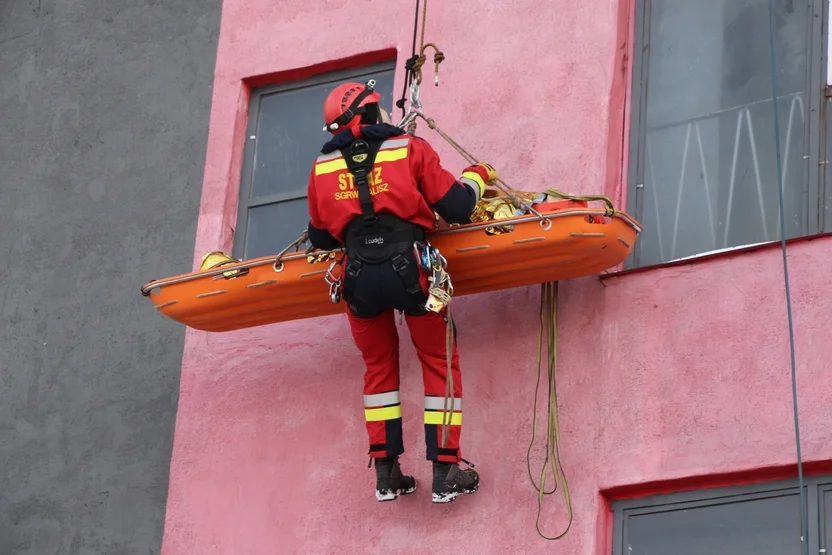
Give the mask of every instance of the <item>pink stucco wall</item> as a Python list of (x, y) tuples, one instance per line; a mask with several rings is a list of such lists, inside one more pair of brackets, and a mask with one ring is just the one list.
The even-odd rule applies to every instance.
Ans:
[[(423, 484), (416, 495), (383, 505), (374, 501), (374, 472), (368, 468), (361, 398), (362, 364), (343, 317), (338, 316), (217, 335), (188, 331), (184, 356), (163, 551), (167, 555), (322, 553), (544, 553), (607, 554), (609, 538), (608, 500), (612, 492), (634, 493), (673, 488), (674, 481), (735, 473), (751, 480), (758, 472), (795, 461), (789, 385), (787, 328), (779, 250), (766, 250), (610, 278), (583, 278), (561, 284), (558, 368), (563, 460), (576, 513), (573, 528), (557, 547), (539, 538), (533, 528), (537, 497), (526, 476), (525, 454), (530, 436), (539, 293), (537, 287), (455, 299), (466, 396), (463, 451), (482, 474), (482, 489), (446, 507), (429, 504), (430, 467), (423, 454), (420, 372), (405, 328), (401, 328), (406, 467)], [(512, 185), (529, 190), (549, 186), (581, 193), (604, 191), (621, 200), (622, 151), (630, 5), (613, 0), (430, 2), (428, 38), (445, 51), (440, 88), (426, 87), (423, 98), (427, 110), (448, 130), (494, 164)], [(224, 0), (203, 194), (194, 259), (219, 248), (229, 251), (235, 222), (248, 82), (286, 78), (307, 67), (365, 53), (398, 49), (400, 68), (410, 49), (413, 2)], [(822, 239), (790, 246), (804, 454), (812, 462), (832, 457), (826, 364), (832, 357), (829, 332), (832, 301), (823, 288), (832, 264), (832, 240)], [(547, 499), (543, 530), (555, 533), (563, 513), (562, 503)], [(440, 141), (434, 141), (448, 168), (459, 171), (463, 162)]]

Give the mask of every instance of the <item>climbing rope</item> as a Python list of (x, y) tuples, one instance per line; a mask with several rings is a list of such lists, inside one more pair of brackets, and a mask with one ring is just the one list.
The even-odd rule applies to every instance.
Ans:
[(402, 118), (406, 117), (405, 103), (407, 90), (411, 85), (413, 75), (412, 72), (413, 66), (417, 58), (416, 53), (416, 43), (418, 31), (419, 11), (420, 0), (416, 0), (415, 14), (414, 19), (414, 24), (411, 59), (406, 63), (405, 68), (406, 69), (403, 89), (401, 98), (396, 102), (396, 106), (402, 110)]
[[(427, 123), (428, 127), (436, 132), (471, 165), (477, 164), (479, 159), (466, 150), (462, 145), (440, 128), (439, 128), (434, 119), (428, 117), (423, 113), (420, 98), (420, 86), (422, 82), (422, 68), (426, 62), (425, 50), (430, 47), (434, 49), (435, 75), (435, 83), (438, 87), (438, 77), (439, 65), (445, 58), (444, 53), (433, 43), (424, 43), (426, 17), (427, 9), (427, 0), (423, 2), (422, 25), (422, 36), (420, 54), (409, 60), (406, 64), (406, 69), (414, 77), (410, 84), (410, 108), (397, 126), (406, 130), (407, 134), (414, 135), (417, 127), (415, 118), (421, 118)], [(520, 198), (513, 189), (498, 177), (489, 183), (507, 195), (516, 209), (522, 209), (538, 217), (544, 230), (551, 228), (552, 222), (538, 211), (529, 203)], [(403, 108), (404, 104), (401, 100), (396, 104)]]
[[(541, 328), (538, 353), (538, 389), (540, 378), (540, 361), (544, 323), (547, 330), (549, 390), (548, 423), (545, 458), (538, 489), (532, 476), (529, 455), (536, 438), (537, 416), (537, 395), (535, 396), (532, 444), (527, 455), (527, 466), (532, 484), (538, 491), (538, 512), (535, 523), (538, 532), (544, 539), (555, 540), (561, 538), (568, 532), (572, 522), (572, 508), (565, 476), (560, 462), (559, 449), (560, 436), (557, 414), (557, 395), (555, 387), (557, 283), (543, 285), (541, 303)], [(435, 85), (438, 85), (439, 64), (445, 59), (444, 53), (433, 43), (425, 43), (427, 0), (423, 1), (422, 8), (422, 22), (419, 55), (411, 58), (406, 65), (408, 83), (410, 87), (410, 107), (398, 125), (410, 135), (414, 135), (417, 127), (416, 118), (421, 118), (471, 165), (477, 164), (479, 160), (436, 124), (435, 120), (424, 115), (420, 99), (420, 86), (422, 82), (422, 69), (426, 61), (425, 50), (431, 47), (434, 51)], [(453, 388), (452, 356), (454, 344), (454, 323), (450, 305), (453, 289), (443, 267), (442, 278), (434, 282), (428, 293), (445, 306), (446, 332), (446, 360), (447, 370), (445, 395), (443, 407), (441, 447), (446, 447), (453, 413)], [(569, 522), (562, 534), (550, 537), (541, 532), (539, 525), (543, 496), (556, 492), (562, 479)], [(518, 196), (515, 191), (502, 180), (498, 178), (490, 183), (505, 194), (515, 207), (536, 215), (540, 220), (542, 229), (549, 229), (552, 225), (551, 221)], [(605, 215), (614, 216), (615, 210), (610, 198), (603, 196), (580, 196), (570, 195), (554, 189), (548, 189), (547, 195), (569, 200), (586, 201), (603, 200), (606, 206)], [(556, 485), (550, 493), (545, 490), (547, 466), (551, 468)], [(397, 105), (404, 111), (404, 95)]]
[[(560, 458), (560, 437), (556, 382), (557, 334), (557, 316), (558, 282), (541, 283), (540, 326), (537, 359), (537, 379), (533, 404), (532, 437), (527, 453), (526, 460), (528, 476), (533, 486), (538, 491), (538, 509), (535, 521), (536, 530), (541, 537), (548, 540), (556, 540), (565, 536), (571, 527), (573, 516), (570, 493)], [(534, 479), (531, 467), (531, 452), (536, 441), (538, 421), (537, 410), (541, 376), (541, 370), (544, 330), (546, 334), (548, 386), (547, 421), (547, 429), (544, 460), (540, 475), (539, 487)], [(562, 493), (566, 507), (568, 520), (566, 527), (561, 533), (554, 536), (547, 536), (540, 530), (540, 520), (544, 495), (551, 495), (558, 490), (562, 480)], [(555, 483), (551, 491), (546, 490), (547, 469), (550, 470)]]
[[(277, 255), (273, 265), (274, 272), (281, 272), (284, 267), (282, 260), (283, 257), (290, 249), (294, 248), (296, 253), (299, 250), (300, 246), (308, 241), (308, 230), (304, 229), (300, 235), (299, 238), (292, 242)], [(313, 250), (312, 245), (307, 250), (307, 254)]]
[[(453, 322), (450, 305), (448, 303), (445, 316), (447, 320), (446, 327), (446, 365), (447, 369), (445, 394), (443, 402), (442, 431), (441, 447), (444, 448), (447, 446), (453, 414), (454, 400), (454, 381), (452, 369), (452, 356), (454, 344)], [(450, 303), (450, 295), (446, 299)]]
[(809, 555), (808, 536), (808, 522), (806, 511), (801, 447), (796, 375), (795, 346), (793, 321), (787, 257), (785, 217), (779, 117), (777, 98), (777, 89), (774, 21), (775, 17), (774, 13), (773, 0), (768, 0), (771, 83), (773, 107), (777, 172), (782, 257), (789, 332), (791, 382), (799, 488), (802, 555)]
[(406, 88), (410, 86), (410, 94), (411, 106), (410, 113), (405, 113), (404, 107), (405, 103), (404, 91), (401, 99), (396, 103), (403, 111), (403, 118), (398, 127), (406, 128), (406, 132), (410, 135), (415, 135), (417, 127), (415, 116), (417, 112), (421, 111), (421, 105), (419, 101), (419, 91), (423, 78), (422, 69), (427, 60), (425, 53), (428, 48), (432, 48), (434, 52), (435, 73), (434, 82), (437, 87), (439, 83), (439, 65), (445, 58), (444, 53), (433, 43), (425, 43), (427, 8), (427, 0), (422, 3), (421, 26), (421, 38), (418, 56), (415, 52), (416, 34), (419, 18), (418, 14), (419, 6), (419, 0), (417, 0), (416, 11), (416, 21), (414, 22), (413, 55), (405, 64), (406, 74)]
[[(419, 52), (418, 56), (415, 55), (407, 62), (411, 69), (411, 73), (415, 78), (416, 85), (421, 85), (422, 81), (422, 68), (426, 62), (425, 50), (431, 47), (434, 51), (435, 75), (435, 86), (438, 86), (439, 80), (439, 65), (445, 58), (444, 53), (433, 43), (425, 43), (427, 8), (427, 0), (424, 0), (422, 7), (421, 24), (421, 36)], [(417, 0), (417, 11), (419, 5)], [(415, 44), (415, 35), (414, 37), (414, 46)]]

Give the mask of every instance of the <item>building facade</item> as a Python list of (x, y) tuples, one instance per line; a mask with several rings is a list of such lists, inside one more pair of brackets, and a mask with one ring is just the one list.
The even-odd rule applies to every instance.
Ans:
[[(540, 288), (529, 287), (454, 299), (466, 402), (461, 449), (481, 474), (481, 490), (444, 507), (429, 504), (430, 463), (424, 460), (420, 370), (405, 327), (400, 328), (405, 467), (422, 485), (415, 495), (382, 505), (373, 498), (374, 472), (367, 468), (361, 385), (363, 365), (342, 314), (214, 335), (185, 329), (161, 551), (165, 554), (380, 553), (567, 553), (601, 555), (632, 553), (799, 553), (801, 530), (786, 294), (780, 238), (778, 171), (782, 177), (801, 445), (809, 550), (816, 553), (832, 540), (832, 412), (825, 400), (832, 320), (826, 277), (832, 265), (832, 189), (826, 163), (830, 153), (826, 0), (775, 0), (773, 23), (776, 95), (773, 91), (767, 0), (715, 0), (707, 5), (672, 0), (498, 1), (428, 2), (426, 39), (445, 53), (436, 87), (429, 50), (422, 96), (425, 111), (447, 132), (489, 163), (516, 189), (537, 191), (552, 187), (577, 194), (604, 194), (645, 226), (631, 258), (608, 273), (559, 283), (557, 369), (560, 458), (568, 484), (572, 520), (567, 534), (553, 545), (535, 530), (539, 499), (527, 469), (538, 369)], [(193, 250), (174, 252), (135, 283), (196, 269), (204, 253), (221, 250), (243, 259), (276, 253), (299, 235), (306, 223), (306, 178), (325, 136), (320, 105), (338, 81), (373, 78), (395, 117), (413, 42), (414, 2), (224, 0), (218, 38), (199, 211), (195, 222), (177, 213), (177, 236), (196, 236)], [(566, 501), (557, 493), (544, 496), (538, 527), (544, 535), (560, 534), (569, 523)], [(457, 173), (466, 163), (422, 122), (417, 133), (433, 143), (446, 167)], [(141, 319), (142, 326), (176, 337), (181, 329), (157, 315)], [(539, 422), (530, 471), (537, 478), (543, 463)], [(168, 205), (154, 214), (163, 221), (175, 211)]]
[[(691, 2), (590, 0), (586, 2), (430, 2), (426, 37), (445, 53), (435, 88), (429, 57), (422, 98), (427, 113), (519, 189), (607, 194), (646, 226), (633, 255), (619, 274), (566, 281), (560, 288), (557, 375), (563, 464), (575, 519), (558, 549), (568, 553), (676, 552), (711, 553), (714, 545), (762, 545), (754, 553), (798, 550), (800, 534), (790, 380), (788, 328), (779, 231), (767, 2), (715, 2), (707, 11)], [(341, 316), (288, 323), (220, 336), (187, 333), (164, 546), (166, 553), (543, 553), (554, 548), (534, 531), (538, 497), (527, 476), (525, 455), (531, 438), (540, 291), (534, 287), (454, 300), (467, 399), (462, 449), (481, 469), (482, 489), (448, 508), (431, 507), (424, 494), (382, 506), (372, 498), (373, 475), (361, 465), (365, 450), (359, 393), (362, 364)], [(282, 3), (225, 1), (220, 35), (205, 177), (195, 256), (220, 248), (245, 258), (266, 255), (297, 237), (305, 222), (305, 186), (310, 158), (324, 139), (319, 106), (335, 81), (375, 76), (389, 109), (399, 96), (412, 43), (412, 3)], [(822, 465), (831, 456), (829, 412), (823, 401), (830, 301), (821, 288), (832, 261), (829, 199), (826, 193), (823, 2), (775, 2), (774, 30), (786, 221), (793, 304), (803, 461), (812, 473), (813, 516), (827, 500)], [(418, 364), (402, 327), (403, 408), (407, 451), (405, 463), (425, 485), (430, 470), (421, 452)], [(552, 536), (566, 525), (565, 504), (554, 495), (545, 497), (540, 530)], [(424, 125), (418, 132), (433, 142), (447, 167), (461, 169), (463, 160)], [(808, 542), (825, 542), (814, 524)]]

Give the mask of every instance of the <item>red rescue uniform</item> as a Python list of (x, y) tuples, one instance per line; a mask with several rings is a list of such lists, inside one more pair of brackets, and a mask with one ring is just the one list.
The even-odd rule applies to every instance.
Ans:
[[(391, 125), (363, 125), (342, 131), (324, 146), (310, 173), (308, 190), (310, 242), (318, 248), (331, 249), (342, 245), (347, 225), (362, 214), (357, 186), (340, 150), (359, 138), (381, 142), (368, 182), (375, 214), (389, 213), (429, 231), (435, 227), (435, 211), (448, 223), (466, 223), (483, 191), (487, 172), (478, 166), (466, 168), (459, 180), (441, 166), (439, 157), (430, 144)], [(403, 454), (401, 401), (399, 391), (399, 341), (393, 308), (401, 308), (406, 301), (399, 278), (387, 265), (364, 267), (352, 287), (354, 292), (348, 300), (347, 313), (353, 337), (366, 365), (364, 381), (364, 410), (371, 456), (377, 458)], [(455, 340), (453, 345), (452, 366), (454, 386), (453, 412), (449, 437), (446, 447), (441, 447), (441, 428), (447, 369), (446, 352), (446, 325), (442, 315), (415, 307), (403, 310), (423, 370), (425, 442), (429, 461), (456, 462), (461, 460), (459, 445), (462, 419), (462, 379)], [(422, 297), (427, 298), (427, 276), (421, 273)]]

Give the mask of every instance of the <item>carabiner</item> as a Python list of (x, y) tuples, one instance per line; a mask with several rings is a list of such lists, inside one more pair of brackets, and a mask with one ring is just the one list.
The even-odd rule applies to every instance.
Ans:
[(329, 285), (333, 285), (335, 282), (340, 283), (342, 278), (340, 276), (336, 278), (332, 273), (333, 269), (339, 264), (339, 261), (333, 261), (327, 270), (324, 279)]

